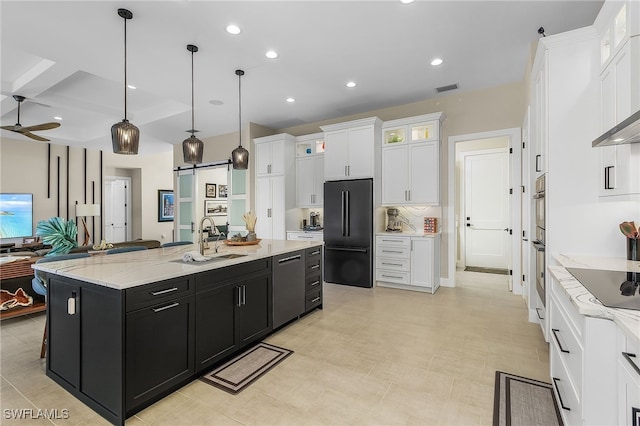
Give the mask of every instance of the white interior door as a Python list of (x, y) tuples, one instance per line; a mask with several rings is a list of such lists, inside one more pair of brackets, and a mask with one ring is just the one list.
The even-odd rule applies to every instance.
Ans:
[(509, 157), (508, 150), (500, 150), (500, 152), (465, 154), (464, 172), (465, 228), (465, 266), (503, 269), (508, 269), (510, 241), (508, 232), (509, 214)]
[(195, 170), (182, 170), (178, 171), (175, 195), (175, 202), (177, 206), (174, 212), (174, 220), (176, 232), (176, 241), (189, 241), (196, 242), (196, 211), (195, 205), (196, 197), (196, 186), (197, 180), (195, 174)]
[(104, 240), (108, 242), (121, 242), (131, 240), (130, 227), (128, 226), (130, 214), (129, 207), (131, 205), (129, 189), (131, 187), (130, 178), (118, 177), (106, 177), (104, 183)]

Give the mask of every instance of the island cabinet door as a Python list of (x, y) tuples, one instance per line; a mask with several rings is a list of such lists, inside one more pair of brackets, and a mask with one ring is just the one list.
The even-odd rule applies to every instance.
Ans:
[(146, 405), (165, 392), (194, 374), (194, 337), (195, 303), (194, 296), (186, 296), (127, 313), (126, 318), (126, 351), (125, 355), (126, 371), (126, 409), (128, 414)]
[(80, 286), (55, 279), (51, 279), (49, 284), (48, 311), (48, 346), (47, 350), (48, 362), (48, 370), (62, 379), (75, 389), (79, 389), (80, 341), (80, 308), (79, 304), (80, 294)]
[(234, 284), (229, 284), (199, 293), (196, 297), (196, 328), (195, 343), (196, 371), (200, 371), (212, 365), (219, 360), (233, 353), (237, 347), (236, 320), (236, 307), (239, 302), (239, 294), (238, 287)]
[(265, 336), (272, 331), (272, 285), (271, 274), (257, 276), (245, 279), (238, 283), (240, 302), (237, 310), (238, 314), (238, 336), (240, 346), (244, 346)]

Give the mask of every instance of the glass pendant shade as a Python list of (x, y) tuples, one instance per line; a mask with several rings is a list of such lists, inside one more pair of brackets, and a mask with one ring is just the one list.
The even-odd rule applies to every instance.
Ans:
[(237, 169), (244, 170), (248, 169), (249, 157), (249, 152), (245, 148), (240, 145), (232, 151), (232, 159), (233, 169)]
[(183, 152), (183, 158), (185, 163), (192, 164), (197, 164), (202, 163), (203, 159), (203, 155), (204, 143), (193, 135), (189, 137), (182, 142)]
[(134, 155), (138, 154), (139, 140), (139, 129), (126, 119), (121, 122), (114, 124), (111, 129), (111, 133), (113, 149), (113, 152), (117, 154)]

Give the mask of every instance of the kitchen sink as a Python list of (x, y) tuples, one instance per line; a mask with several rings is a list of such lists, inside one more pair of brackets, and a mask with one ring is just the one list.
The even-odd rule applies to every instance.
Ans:
[(212, 261), (218, 259), (233, 259), (235, 258), (247, 256), (247, 254), (235, 253), (230, 253), (228, 254), (220, 255), (216, 256), (211, 259)]
[[(169, 262), (188, 264), (195, 265), (195, 266), (209, 263), (214, 262), (228, 260), (247, 256), (247, 254), (239, 253), (229, 253), (220, 255), (214, 254), (209, 259), (204, 261), (190, 262), (185, 262), (181, 259), (172, 260)], [(206, 253), (205, 256), (209, 257)]]

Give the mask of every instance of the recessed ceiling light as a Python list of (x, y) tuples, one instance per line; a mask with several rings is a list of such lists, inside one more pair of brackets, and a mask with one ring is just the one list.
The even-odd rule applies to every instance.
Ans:
[(52, 117), (56, 120), (61, 121), (62, 119), (62, 117), (56, 116)]
[(443, 62), (444, 61), (440, 58), (436, 58), (432, 60), (431, 63), (432, 66), (437, 66), (442, 64)]
[(346, 83), (346, 87), (352, 88), (356, 86), (357, 85), (354, 81), (350, 81)]
[(295, 102), (295, 98), (289, 97), (285, 100), (289, 103), (291, 103)]
[(128, 88), (134, 90), (136, 89), (136, 87), (132, 85), (127, 85)]
[(414, 2), (416, 0), (400, 0), (401, 2), (401, 3), (405, 4), (409, 4)]
[(224, 104), (224, 102), (220, 100), (210, 100), (209, 103), (216, 106), (219, 106)]
[(266, 57), (270, 59), (275, 59), (279, 56), (277, 52), (273, 50), (270, 50), (266, 52)]
[(231, 34), (236, 35), (240, 33), (241, 32), (240, 28), (236, 25), (235, 24), (231, 24), (226, 27), (226, 31)]

